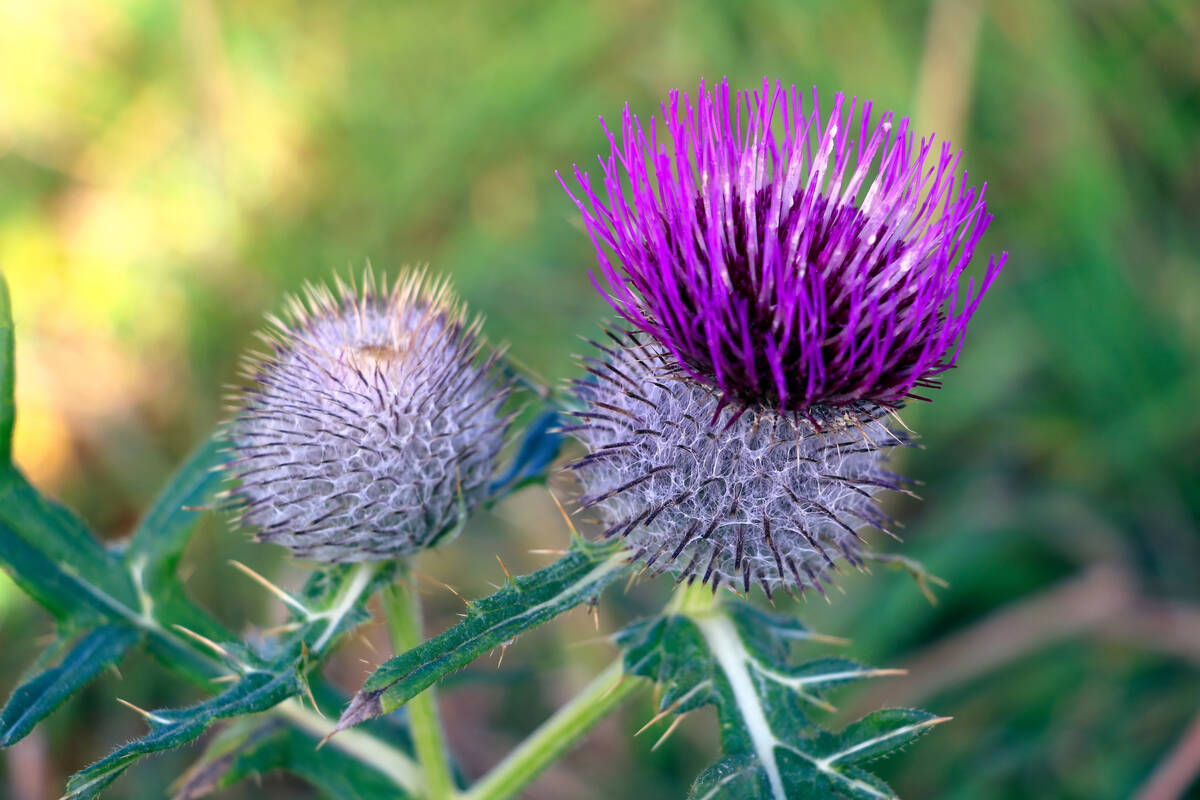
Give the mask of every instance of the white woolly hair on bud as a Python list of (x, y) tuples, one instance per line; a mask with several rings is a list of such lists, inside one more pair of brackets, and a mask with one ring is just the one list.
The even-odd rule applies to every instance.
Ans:
[(843, 409), (811, 409), (809, 415), (781, 414), (773, 409), (723, 406), (719, 392), (688, 377), (664, 347), (629, 333), (608, 333), (615, 346), (595, 345), (603, 356), (583, 359), (589, 377), (573, 382), (580, 403), (579, 424), (566, 428), (589, 452), (570, 466), (581, 482), (580, 507), (597, 510), (606, 537), (623, 536), (635, 559), (654, 575), (670, 569), (681, 580), (710, 582), (714, 590), (724, 582), (747, 591), (756, 583), (769, 595), (780, 586), (792, 593), (823, 589), (840, 560), (861, 567), (866, 544), (858, 531), (868, 525), (890, 534), (891, 518), (880, 509), (876, 496), (883, 490), (907, 492), (905, 480), (883, 468), (891, 448), (910, 443), (881, 420), (884, 411), (867, 402)]
[(270, 326), (262, 335), (269, 349), (247, 357), (243, 367), (250, 384), (239, 393), (235, 414), (226, 431), (235, 455), (229, 470), (237, 483), (231, 492), (240, 524), (265, 541), (287, 546), (299, 557), (326, 562), (382, 560), (411, 554), (442, 540), (486, 497), (510, 418), (502, 410), (512, 385), (498, 367), (499, 355), (480, 338), (481, 318), (469, 319), (445, 280), (428, 280), (424, 270), (407, 270), (392, 284), (367, 270), (360, 286), (337, 279), (333, 288), (309, 285), (302, 297), (290, 297), (283, 317), (268, 317)]

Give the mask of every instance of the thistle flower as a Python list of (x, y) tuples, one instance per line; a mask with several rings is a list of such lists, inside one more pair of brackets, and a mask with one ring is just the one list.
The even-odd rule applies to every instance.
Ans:
[(891, 448), (909, 443), (884, 418), (955, 365), (967, 322), (1007, 258), (992, 258), (983, 278), (960, 294), (961, 275), (990, 220), (981, 189), (969, 187), (947, 143), (935, 151), (933, 137), (916, 142), (907, 122), (887, 113), (871, 125), (871, 106), (838, 95), (824, 123), (814, 88), (811, 108), (800, 93), (765, 81), (759, 91), (737, 94), (733, 107), (727, 82), (699, 93), (696, 103), (674, 91), (647, 132), (626, 106), (619, 138), (607, 130), (612, 152), (600, 161), (607, 200), (599, 198), (587, 174), (575, 168), (580, 196), (565, 187), (580, 209), (605, 280), (596, 284), (618, 313), (649, 340), (628, 332), (584, 362), (592, 377), (575, 385), (582, 424), (569, 428), (590, 452), (572, 466), (582, 481), (581, 506), (598, 510), (608, 536), (621, 536), (648, 569), (670, 569), (684, 579), (788, 589), (820, 588), (838, 559), (861, 565), (865, 544), (858, 531), (866, 525), (891, 533), (876, 496), (883, 490), (907, 491), (903, 479), (884, 468)]
[(789, 92), (765, 80), (758, 92), (738, 92), (733, 110), (727, 80), (707, 92), (702, 82), (695, 106), (676, 90), (646, 131), (626, 105), (619, 138), (606, 128), (612, 152), (600, 161), (607, 201), (596, 195), (588, 175), (575, 167), (581, 198), (563, 184), (582, 212), (607, 286), (597, 285), (621, 317), (658, 340), (692, 377), (718, 387), (725, 402), (805, 412), (816, 406), (844, 406), (864, 402), (897, 408), (918, 389), (939, 386), (937, 375), (954, 366), (966, 325), (1007, 257), (993, 258), (978, 288), (972, 280), (960, 297), (960, 276), (990, 220), (983, 193), (958, 176), (959, 155), (944, 142), (935, 152), (933, 136), (916, 143), (907, 118), (896, 122), (889, 111), (871, 125), (871, 105), (838, 95), (824, 124), (814, 87), (811, 108), (793, 86)]
[(298, 556), (326, 562), (377, 560), (406, 555), (436, 543), (485, 498), (508, 421), (501, 412), (510, 385), (496, 372), (497, 353), (488, 352), (479, 337), (480, 319), (468, 323), (463, 305), (455, 299), (445, 281), (428, 281), (422, 272), (408, 272), (390, 286), (367, 273), (361, 290), (338, 280), (335, 290), (309, 286), (304, 299), (291, 298), (284, 319), (271, 318), (271, 328), (263, 334), (270, 350), (247, 358), (246, 373), (253, 385), (245, 389), (228, 433), (236, 456), (231, 470), (238, 483), (233, 492), (241, 522), (263, 540), (287, 546)]
[(826, 409), (817, 423), (802, 415), (782, 415), (769, 408), (750, 409), (748, 414), (722, 405), (719, 391), (689, 378), (663, 346), (630, 334), (611, 334), (615, 348), (593, 343), (605, 357), (586, 359), (591, 378), (573, 383), (584, 410), (576, 412), (582, 423), (567, 429), (587, 447), (589, 454), (571, 465), (583, 484), (582, 508), (599, 508), (606, 526), (605, 537), (625, 536), (636, 560), (654, 572), (670, 568), (684, 578), (749, 587), (754, 582), (769, 595), (781, 584), (801, 592), (811, 586), (823, 592), (822, 580), (838, 558), (860, 566), (865, 543), (856, 530), (866, 524), (889, 533), (890, 518), (876, 505), (875, 494), (885, 489), (907, 492), (904, 479), (883, 468), (889, 449), (908, 443), (877, 418), (883, 410), (865, 404), (836, 412)]

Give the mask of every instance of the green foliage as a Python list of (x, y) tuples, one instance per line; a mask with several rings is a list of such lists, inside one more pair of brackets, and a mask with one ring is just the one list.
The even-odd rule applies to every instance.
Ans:
[(618, 634), (627, 672), (654, 680), (658, 690), (660, 712), (679, 715), (711, 703), (720, 717), (724, 757), (698, 777), (690, 796), (696, 800), (797, 800), (801, 798), (835, 796), (856, 800), (879, 800), (896, 797), (887, 785), (857, 766), (908, 744), (941, 720), (923, 711), (895, 709), (872, 713), (836, 734), (825, 731), (810, 719), (813, 707), (831, 709), (823, 695), (830, 689), (868, 677), (893, 674), (893, 670), (874, 670), (844, 658), (824, 658), (792, 666), (790, 656), (794, 644), (820, 638), (790, 617), (765, 613), (740, 600), (711, 605), (682, 603), (660, 617), (639, 622)]
[(225, 446), (219, 438), (211, 438), (202, 444), (179, 470), (151, 507), (132, 535), (123, 557), (131, 572), (138, 576), (140, 584), (151, 594), (166, 590), (174, 577), (174, 572), (193, 528), (225, 479), (221, 468), (226, 459)]
[(132, 578), (118, 557), (101, 546), (72, 513), (41, 495), (9, 464), (0, 467), (0, 555), (18, 584), (63, 622), (91, 623), (107, 620), (136, 625), (140, 614)]
[(175, 800), (195, 800), (248, 778), (257, 779), (272, 772), (285, 771), (300, 777), (330, 800), (400, 800), (409, 795), (398, 792), (396, 784), (385, 776), (333, 747), (317, 748), (316, 738), (279, 719), (263, 721), (257, 717), (235, 722), (213, 741), (205, 755), (183, 778), (175, 795)]
[[(406, 753), (375, 741), (359, 748), (355, 758), (340, 748), (313, 752), (318, 732), (335, 733), (397, 709), (442, 678), (490, 650), (578, 605), (596, 601), (604, 588), (628, 571), (628, 555), (618, 543), (590, 544), (577, 537), (559, 561), (531, 574), (512, 578), (494, 595), (470, 603), (464, 621), (382, 664), (351, 701), (336, 726), (327, 728), (295, 701), (300, 694), (313, 698), (308, 675), (344, 633), (367, 619), (366, 603), (376, 589), (394, 578), (395, 564), (341, 565), (315, 570), (297, 597), (271, 586), (292, 616), (282, 635), (254, 649), (237, 639), (186, 597), (175, 570), (201, 510), (211, 503), (221, 483), (222, 445), (208, 441), (176, 472), (122, 550), (105, 549), (72, 513), (39, 494), (7, 459), (0, 466), (0, 559), (21, 586), (56, 616), (62, 635), (40, 660), (43, 666), (62, 656), (21, 685), (0, 714), (0, 744), (11, 745), (139, 641), (178, 673), (209, 688), (216, 681), (230, 684), (211, 698), (187, 707), (143, 711), (151, 731), (69, 778), (66, 798), (95, 798), (140, 758), (191, 743), (219, 720), (234, 721), (180, 784), (179, 797), (186, 800), (264, 772), (288, 769), (332, 798), (404, 797), (423, 786)], [(855, 766), (904, 744), (938, 720), (918, 711), (891, 711), (870, 715), (835, 736), (808, 722), (808, 706), (827, 707), (821, 693), (835, 686), (880, 673), (845, 659), (828, 658), (789, 668), (791, 645), (814, 637), (800, 624), (738, 602), (717, 608), (690, 603), (686, 592), (671, 612), (631, 627), (621, 634), (626, 672), (653, 679), (661, 688), (662, 709), (680, 714), (707, 703), (719, 709), (725, 757), (697, 780), (695, 797), (786, 799), (805, 787), (854, 799), (892, 797), (884, 784)], [(560, 448), (555, 410), (535, 418), (497, 492), (540, 479)], [(11, 325), (4, 296), (0, 320), (0, 413), (6, 448), (12, 425)], [(581, 735), (596, 719), (581, 717), (573, 735)], [(541, 767), (514, 767), (528, 779)], [(345, 739), (365, 736), (361, 731), (344, 731)], [(546, 753), (565, 750), (558, 741)]]
[(28, 734), (36, 724), (51, 713), (75, 692), (85, 686), (102, 671), (118, 662), (128, 648), (140, 639), (139, 632), (129, 627), (107, 625), (96, 628), (80, 638), (56, 666), (40, 673), (16, 689), (0, 715), (0, 747), (10, 746)]
[[(107, 667), (117, 664), (129, 647), (142, 639), (165, 664), (191, 679), (208, 685), (214, 677), (234, 677), (237, 681), (216, 696), (187, 708), (146, 712), (152, 731), (70, 778), (68, 797), (94, 798), (141, 756), (179, 746), (196, 738), (216, 720), (266, 711), (305, 690), (306, 673), (342, 634), (366, 619), (365, 600), (393, 574), (390, 567), (375, 565), (340, 566), (314, 572), (299, 598), (289, 599), (293, 619), (286, 635), (260, 654), (242, 644), (187, 599), (174, 571), (202, 506), (209, 504), (221, 483), (219, 443), (210, 440), (193, 455), (168, 484), (120, 555), (104, 548), (72, 513), (38, 493), (6, 458), (0, 466), (0, 559), (18, 584), (53, 613), (64, 631), (84, 631), (58, 664), (35, 675), (16, 690), (0, 715), (0, 745), (9, 746)], [(0, 300), (0, 414), (6, 457), (12, 425), (11, 323), (5, 294)]]
[(264, 711), (299, 693), (302, 688), (301, 676), (293, 664), (278, 665), (278, 671), (256, 671), (248, 674), (223, 693), (203, 703), (184, 709), (151, 711), (146, 715), (152, 729), (150, 734), (120, 748), (105, 758), (73, 776), (67, 783), (68, 798), (94, 798), (135, 761), (142, 756), (179, 746), (198, 738), (215, 720)]
[(175, 784), (175, 800), (193, 800), (249, 779), (257, 782), (270, 772), (283, 771), (301, 778), (331, 799), (370, 800), (374, 798), (402, 799), (422, 794), (423, 788), (418, 766), (410, 759), (411, 741), (407, 729), (396, 716), (367, 723), (357, 730), (345, 732), (321, 747), (320, 741), (332, 727), (328, 717), (346, 705), (346, 698), (314, 674), (307, 697), (317, 703), (317, 708), (310, 708), (300, 700), (289, 700), (275, 716), (256, 715), (232, 721), (211, 738), (203, 753)]
[(267, 663), (241, 645), (213, 646), (224, 663), (240, 677), (230, 688), (205, 702), (183, 709), (150, 710), (146, 717), (151, 726), (150, 734), (123, 747), (72, 777), (68, 783), (68, 798), (93, 798), (140, 757), (182, 745), (195, 739), (217, 720), (266, 711), (305, 690), (305, 674), (332, 645), (338, 635), (357, 626), (366, 618), (365, 603), (375, 589), (390, 577), (391, 570), (377, 565), (338, 566), (314, 572), (294, 610), (292, 630), (276, 646), (277, 655)]
[(370, 676), (337, 723), (340, 730), (394, 710), (435, 682), (497, 646), (506, 646), (519, 635), (583, 603), (594, 601), (605, 587), (626, 572), (627, 555), (614, 546), (595, 545), (577, 539), (566, 554), (554, 564), (530, 574), (513, 578), (495, 594), (470, 603), (464, 620), (443, 633), (385, 662)]

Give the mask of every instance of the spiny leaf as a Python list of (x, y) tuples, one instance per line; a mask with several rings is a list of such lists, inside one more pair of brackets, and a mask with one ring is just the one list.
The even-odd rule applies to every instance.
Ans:
[(225, 788), (250, 775), (257, 777), (270, 769), (255, 771), (240, 767), (239, 760), (261, 746), (270, 747), (270, 741), (284, 732), (288, 726), (282, 719), (270, 719), (264, 722), (258, 717), (248, 717), (233, 721), (211, 739), (202, 757), (191, 766), (177, 781), (173, 796), (174, 800), (195, 800), (220, 789)]
[(197, 738), (214, 722), (219, 719), (265, 711), (301, 691), (302, 683), (297, 669), (284, 665), (279, 672), (253, 672), (244, 677), (226, 691), (200, 704), (182, 709), (164, 709), (150, 712), (151, 733), (118, 749), (105, 758), (74, 775), (67, 783), (67, 798), (94, 798), (135, 761), (142, 756), (180, 746)]
[(829, 764), (863, 764), (891, 754), (910, 743), (935, 725), (944, 722), (949, 718), (938, 718), (922, 710), (896, 708), (875, 711), (848, 726), (839, 734), (827, 737), (821, 748)]
[(140, 577), (145, 591), (155, 595), (169, 581), (187, 542), (188, 536), (201, 515), (201, 508), (210, 503), (220, 487), (224, 477), (219, 468), (224, 460), (223, 445), (218, 439), (209, 439), (197, 449), (176, 472), (134, 532), (125, 553), (125, 561)]
[(203, 463), (211, 463), (215, 453), (211, 446), (202, 448), (170, 485), (135, 535), (132, 564), (102, 546), (79, 519), (68, 510), (40, 494), (12, 465), (0, 464), (0, 561), (24, 590), (60, 620), (75, 629), (108, 624), (133, 627), (144, 631), (150, 651), (163, 662), (192, 681), (203, 682), (217, 674), (208, 651), (196, 642), (173, 634), (177, 624), (217, 642), (234, 641), (232, 634), (188, 599), (178, 581), (172, 579), (171, 568), (195, 514), (182, 507), (212, 491), (211, 477), (200, 478)]
[(366, 617), (365, 604), (379, 583), (390, 578), (391, 570), (388, 565), (361, 564), (335, 567), (313, 574), (302, 593), (307, 611), (293, 615), (298, 626), (276, 645), (275, 659), (268, 666), (261, 666), (262, 660), (242, 646), (224, 645), (226, 663), (243, 673), (239, 681), (222, 693), (200, 704), (182, 709), (164, 709), (149, 712), (150, 734), (119, 749), (72, 777), (68, 783), (68, 798), (91, 798), (97, 795), (140, 757), (182, 745), (197, 738), (216, 720), (264, 711), (305, 690), (305, 671), (317, 663), (339, 635)]
[(340, 730), (394, 710), (446, 675), (465, 666), (479, 656), (562, 613), (594, 598), (610, 583), (625, 572), (629, 556), (615, 546), (588, 545), (578, 540), (563, 558), (548, 567), (525, 576), (518, 576), (493, 595), (471, 603), (466, 619), (443, 633), (387, 661), (372, 674), (344, 712), (336, 727)]
[(75, 614), (87, 620), (113, 619), (134, 620), (137, 596), (128, 572), (114, 555), (101, 546), (74, 514), (38, 493), (13, 466), (0, 465), (0, 561), (4, 562), (19, 585), (62, 620)]
[(301, 600), (309, 610), (307, 614), (293, 613), (301, 627), (284, 640), (285, 644), (300, 646), (315, 655), (322, 655), (340, 635), (356, 627), (370, 617), (365, 605), (372, 594), (379, 588), (393, 579), (396, 567), (393, 562), (378, 563), (369, 562), (351, 565), (337, 565), (313, 572), (301, 592)]
[(653, 679), (659, 687), (660, 710), (680, 714), (706, 704), (715, 705), (720, 719), (722, 746), (726, 756), (698, 778), (690, 796), (698, 800), (794, 800), (798, 798), (840, 796), (857, 800), (895, 797), (887, 785), (855, 766), (900, 748), (942, 720), (920, 711), (890, 710), (871, 714), (837, 734), (825, 731), (812, 720), (814, 709), (831, 709), (823, 696), (827, 690), (867, 677), (890, 674), (895, 671), (870, 669), (845, 658), (824, 658), (794, 665), (789, 657), (796, 641), (821, 639), (795, 621), (736, 601), (697, 610), (676, 611), (632, 625), (616, 637), (623, 648), (626, 672)]
[(324, 796), (334, 800), (393, 800), (410, 796), (398, 790), (394, 783), (378, 772), (352, 759), (334, 748), (316, 749), (317, 740), (277, 720), (258, 725), (240, 746), (202, 764), (187, 776), (186, 781), (175, 796), (174, 800), (195, 800), (247, 778), (256, 778), (277, 771), (287, 771), (304, 779)]
[(150, 650), (168, 666), (193, 680), (204, 681), (218, 673), (209, 662), (209, 653), (190, 639), (183, 641), (171, 631), (176, 623), (220, 642), (234, 638), (222, 626), (188, 600), (177, 582), (162, 585), (158, 599), (151, 596), (138, 580), (139, 574), (102, 546), (70, 511), (39, 494), (14, 467), (0, 466), (0, 560), (20, 587), (63, 622), (80, 629), (109, 623), (144, 630)]
[[(890, 754), (914, 740), (943, 720), (921, 711), (904, 709), (891, 709), (870, 714), (838, 735), (820, 731), (814, 739), (776, 745), (777, 786), (782, 786), (785, 798), (841, 797), (850, 800), (895, 800), (896, 795), (883, 781), (856, 766), (856, 762)], [(773, 790), (772, 776), (758, 754), (740, 753), (723, 758), (699, 775), (691, 789), (688, 800), (773, 800), (781, 796)]]
[[(202, 513), (199, 509), (212, 501), (223, 479), (219, 467), (223, 460), (222, 443), (215, 439), (209, 439), (195, 451), (173, 476), (134, 532), (124, 553), (124, 562), (135, 583), (141, 604), (168, 630), (180, 626), (216, 642), (232, 642), (236, 638), (208, 614), (202, 611), (186, 596), (182, 584), (176, 579), (175, 570), (191, 532)], [(206, 670), (179, 659), (162, 640), (153, 637), (150, 641), (151, 651), (163, 661), (190, 670), (192, 679), (206, 676)]]
[(58, 666), (45, 670), (16, 689), (0, 714), (0, 746), (7, 747), (20, 740), (31, 731), (36, 724), (51, 713), (72, 694), (85, 686), (104, 669), (116, 663), (128, 648), (138, 640), (139, 634), (136, 630), (123, 626), (105, 626), (96, 629), (81, 638), (62, 659)]

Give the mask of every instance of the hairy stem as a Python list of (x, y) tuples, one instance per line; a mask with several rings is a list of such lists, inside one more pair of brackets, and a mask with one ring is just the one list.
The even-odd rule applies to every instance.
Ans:
[[(436, 705), (435, 689), (431, 686), (407, 702), (410, 731), (418, 761), (425, 775), (428, 800), (448, 800), (456, 796), (456, 787), (451, 770), (443, 731)], [(411, 581), (411, 573), (404, 567), (398, 580), (384, 589), (382, 598), (393, 648), (398, 655), (419, 645), (423, 640), (422, 618), (419, 599)]]
[[(546, 768), (564, 754), (583, 736), (646, 682), (643, 678), (625, 675), (621, 659), (617, 659), (576, 696), (539, 727), (515, 750), (462, 796), (460, 800), (508, 800), (515, 797)], [(720, 602), (708, 587), (697, 583), (680, 585), (667, 608), (668, 613), (703, 616)]]
[(566, 752), (585, 734), (642, 685), (643, 680), (624, 675), (622, 662), (619, 658), (611, 664), (575, 697), (541, 725), (499, 764), (462, 796), (462, 800), (507, 800), (515, 797), (544, 770)]

